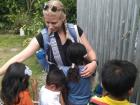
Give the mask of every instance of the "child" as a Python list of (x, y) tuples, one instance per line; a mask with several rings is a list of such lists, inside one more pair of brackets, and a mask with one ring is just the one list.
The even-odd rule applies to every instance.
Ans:
[(101, 74), (101, 79), (103, 87), (106, 91), (107, 93), (106, 95), (101, 97), (102, 98), (96, 97), (92, 97), (91, 99), (91, 103), (97, 103), (96, 104), (97, 105), (132, 105), (127, 99), (132, 93), (133, 89), (137, 74), (138, 71), (135, 65), (128, 61), (120, 60), (112, 60), (108, 62), (103, 66), (103, 68)]
[(72, 65), (71, 66), (70, 68), (66, 67), (63, 67), (62, 69), (67, 77), (68, 81), (68, 100), (70, 105), (87, 105), (87, 104), (89, 101), (91, 94), (91, 86), (90, 77), (86, 77), (86, 79), (84, 76), (84, 78), (80, 76), (80, 73), (85, 70), (84, 68), (86, 64), (85, 64), (87, 52), (85, 47), (82, 44), (78, 43), (71, 43), (67, 48), (66, 54), (68, 62)]
[(66, 79), (64, 74), (63, 71), (59, 70), (56, 66), (55, 68), (52, 68), (51, 71), (50, 69), (46, 78), (46, 84), (47, 85), (43, 86), (42, 87), (39, 94), (39, 101), (40, 105), (64, 105), (64, 104), (61, 94), (62, 89), (65, 87)]
[(32, 72), (28, 67), (21, 63), (14, 63), (10, 65), (6, 71), (6, 72), (2, 80), (1, 96), (2, 102), (3, 100), (4, 105), (33, 105), (32, 100), (30, 96), (28, 88), (29, 84), (29, 79), (32, 74)]

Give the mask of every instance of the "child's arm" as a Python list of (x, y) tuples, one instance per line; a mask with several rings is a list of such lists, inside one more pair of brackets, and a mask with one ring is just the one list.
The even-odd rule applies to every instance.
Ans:
[(34, 105), (38, 105), (38, 81), (36, 79), (32, 78), (31, 80), (31, 84), (33, 95), (33, 101)]
[(60, 97), (60, 101), (61, 105), (65, 105), (65, 103), (61, 92)]

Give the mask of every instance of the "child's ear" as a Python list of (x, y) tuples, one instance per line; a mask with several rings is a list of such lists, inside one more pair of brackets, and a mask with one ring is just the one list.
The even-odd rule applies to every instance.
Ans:
[(23, 84), (25, 82), (25, 78), (23, 78), (22, 81)]
[(128, 95), (131, 96), (133, 93), (133, 88), (132, 88), (128, 91)]

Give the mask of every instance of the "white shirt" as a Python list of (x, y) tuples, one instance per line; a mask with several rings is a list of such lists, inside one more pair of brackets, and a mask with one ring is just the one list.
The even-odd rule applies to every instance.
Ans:
[(39, 94), (39, 105), (61, 105), (60, 102), (60, 91), (57, 92), (49, 90), (46, 88), (44, 87), (46, 86), (42, 86), (42, 87)]

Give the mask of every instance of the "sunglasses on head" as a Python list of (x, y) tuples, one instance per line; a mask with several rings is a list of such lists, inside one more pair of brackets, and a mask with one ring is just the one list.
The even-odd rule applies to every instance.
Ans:
[(61, 11), (63, 9), (61, 9), (56, 6), (51, 5), (53, 6), (49, 6), (46, 2), (43, 7), (43, 10), (48, 10), (49, 9), (53, 12)]

